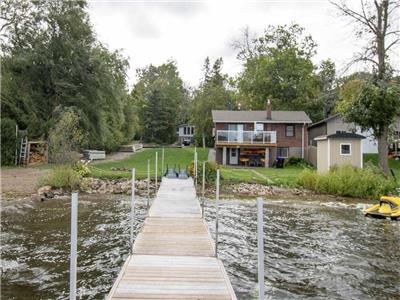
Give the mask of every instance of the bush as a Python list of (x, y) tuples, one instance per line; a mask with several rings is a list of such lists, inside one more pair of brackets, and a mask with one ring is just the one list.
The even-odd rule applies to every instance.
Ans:
[[(210, 161), (206, 161), (205, 166), (205, 180), (207, 184), (211, 184), (211, 183), (215, 182), (216, 178), (217, 168), (217, 164), (214, 162)], [(203, 167), (203, 163), (199, 161), (198, 164), (198, 182), (202, 182)], [(188, 167), (188, 171), (190, 176), (194, 177), (194, 162), (191, 162)]]
[(312, 166), (305, 160), (305, 159), (297, 157), (289, 157), (289, 158), (285, 160), (285, 166), (296, 166), (301, 167), (303, 168)]
[(13, 165), (15, 162), (16, 136), (16, 123), (14, 120), (7, 118), (1, 118), (1, 165)]
[(91, 173), (89, 166), (88, 167), (87, 163), (86, 163), (79, 161), (73, 165), (73, 170), (79, 175), (83, 177), (86, 177), (90, 175)]
[(396, 183), (393, 179), (388, 178), (375, 167), (368, 166), (363, 169), (357, 168), (350, 166), (333, 168), (328, 172), (320, 174), (315, 171), (309, 170), (305, 170), (297, 177), (297, 184), (305, 188), (321, 193), (325, 193), (343, 196), (346, 196), (362, 198), (377, 198), (385, 194), (395, 191)]
[(48, 185), (54, 188), (63, 188), (71, 191), (80, 189), (81, 177), (78, 173), (74, 171), (72, 167), (66, 165), (62, 165), (56, 167), (51, 170), (50, 174), (41, 179), (40, 182), (41, 185)]
[(49, 161), (51, 162), (60, 164), (71, 163), (76, 160), (76, 151), (78, 151), (84, 139), (84, 135), (79, 125), (80, 119), (79, 115), (71, 107), (66, 109), (58, 109), (57, 112), (59, 115), (55, 124), (51, 129), (49, 133)]

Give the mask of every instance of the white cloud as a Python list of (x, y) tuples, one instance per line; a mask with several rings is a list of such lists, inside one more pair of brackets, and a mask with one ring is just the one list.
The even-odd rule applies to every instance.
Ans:
[[(268, 25), (289, 24), (295, 22), (306, 28), (318, 44), (318, 53), (315, 58), (316, 63), (323, 59), (330, 58), (337, 64), (339, 70), (343, 68), (363, 43), (354, 38), (352, 25), (338, 15), (328, 0), (321, 1), (258, 1), (254, 2), (232, 1), (193, 2), (175, 1), (171, 2), (161, 1), (90, 1), (88, 11), (98, 38), (112, 49), (123, 49), (123, 53), (130, 58), (130, 68), (129, 73), (130, 83), (136, 82), (136, 69), (141, 68), (151, 63), (160, 64), (170, 59), (176, 60), (182, 78), (192, 86), (197, 85), (202, 75), (202, 67), (205, 57), (209, 55), (212, 60), (222, 56), (224, 60), (224, 71), (233, 76), (241, 70), (241, 64), (236, 58), (236, 54), (231, 45), (232, 41), (240, 35), (241, 31), (245, 26), (249, 26), (250, 30), (261, 34)], [(357, 68), (364, 68), (360, 64)]]

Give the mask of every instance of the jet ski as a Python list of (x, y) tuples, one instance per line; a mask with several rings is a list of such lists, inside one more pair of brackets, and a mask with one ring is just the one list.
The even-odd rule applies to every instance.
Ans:
[(379, 204), (376, 204), (369, 208), (365, 210), (364, 209), (365, 216), (366, 216), (383, 219), (400, 220), (400, 197), (390, 196), (382, 196), (380, 199)]

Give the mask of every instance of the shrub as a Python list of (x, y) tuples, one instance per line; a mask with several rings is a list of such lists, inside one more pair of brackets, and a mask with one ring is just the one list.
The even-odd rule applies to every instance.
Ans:
[(315, 171), (309, 170), (305, 170), (298, 176), (297, 181), (298, 185), (311, 190), (322, 193), (363, 198), (376, 198), (382, 195), (395, 191), (396, 183), (393, 179), (388, 178), (375, 167), (368, 166), (363, 169), (356, 168), (351, 166), (345, 166), (333, 168), (328, 172), (320, 174)]
[(77, 174), (83, 177), (86, 177), (90, 175), (91, 173), (89, 166), (85, 163), (81, 161), (79, 161), (75, 163), (72, 168)]
[(305, 159), (297, 157), (290, 157), (286, 160), (285, 161), (285, 166), (296, 166), (306, 168), (304, 167), (309, 167), (311, 166)]
[(63, 188), (69, 190), (76, 190), (80, 188), (81, 177), (78, 173), (74, 171), (72, 167), (64, 165), (57, 166), (51, 170), (50, 174), (40, 179), (40, 185), (48, 185), (54, 188)]
[[(215, 182), (216, 178), (217, 168), (217, 164), (214, 162), (210, 161), (206, 161), (205, 166), (205, 179), (206, 183), (210, 184), (214, 182)], [(203, 163), (199, 161), (198, 164), (198, 182), (202, 182), (203, 167)], [(191, 162), (188, 167), (188, 171), (190, 176), (194, 177), (194, 162)]]

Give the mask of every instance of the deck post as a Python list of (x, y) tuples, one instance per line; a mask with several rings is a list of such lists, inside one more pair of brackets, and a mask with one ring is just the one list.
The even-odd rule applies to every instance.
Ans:
[(148, 158), (147, 165), (147, 209), (149, 210), (150, 194), (150, 161)]
[(135, 168), (133, 168), (132, 170), (132, 174), (131, 193), (131, 203), (130, 222), (130, 253), (132, 253), (134, 240), (133, 236), (134, 234), (134, 220), (135, 202)]
[(162, 172), (161, 175), (164, 176), (164, 146), (162, 149), (162, 169), (161, 167)]
[(263, 219), (263, 199), (261, 198), (257, 198), (257, 234), (258, 256), (258, 274), (259, 296), (259, 300), (264, 300), (265, 293), (264, 278), (264, 242)]
[(157, 194), (157, 188), (158, 180), (157, 176), (158, 178), (158, 152), (156, 152), (155, 163), (155, 191)]
[(75, 191), (71, 196), (71, 225), (70, 258), (70, 300), (76, 300), (76, 281), (77, 273), (76, 275), (77, 263), (77, 225), (78, 203), (78, 195)]
[(205, 173), (206, 161), (203, 161), (202, 178), (202, 216), (204, 219), (204, 209), (205, 187)]
[(215, 203), (216, 215), (216, 219), (215, 230), (216, 234), (215, 245), (215, 256), (218, 257), (218, 230), (219, 212), (219, 193), (220, 175), (220, 169), (217, 169), (216, 184), (216, 199)]

